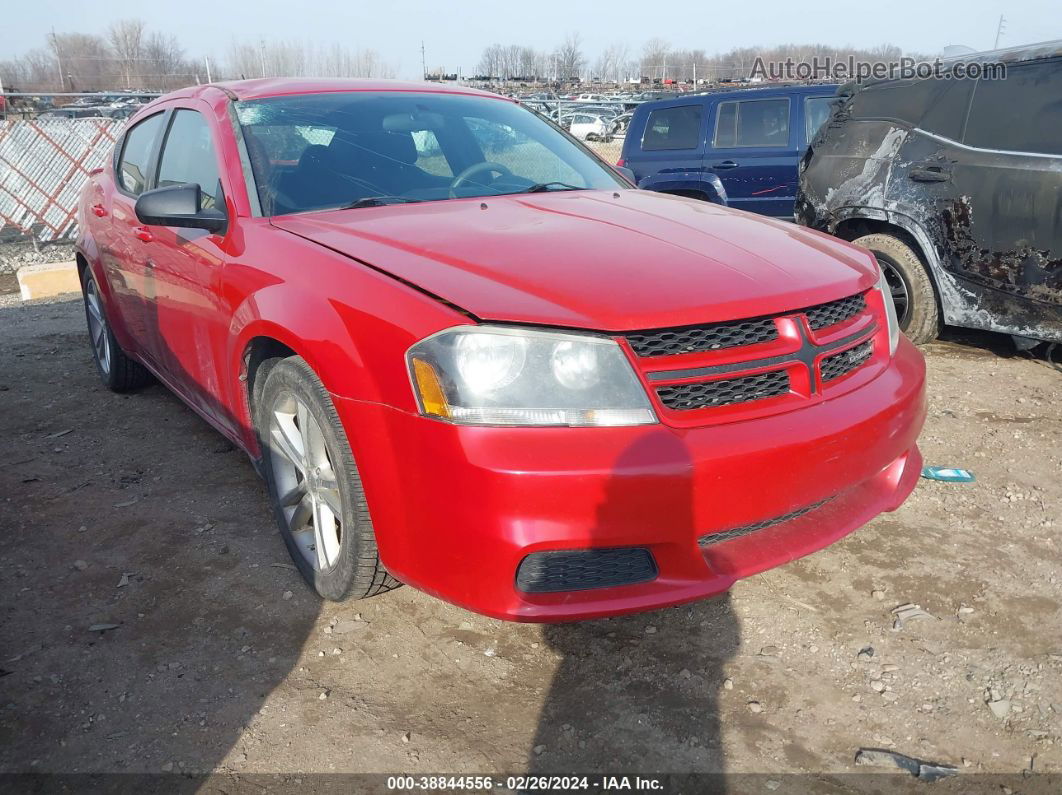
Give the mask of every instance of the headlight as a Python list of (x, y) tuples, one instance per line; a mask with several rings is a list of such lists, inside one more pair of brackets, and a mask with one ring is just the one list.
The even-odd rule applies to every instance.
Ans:
[(876, 288), (880, 294), (885, 308), (889, 337), (889, 348), (890, 356), (895, 353), (898, 343), (900, 331), (895, 305), (890, 288), (885, 277), (884, 270), (879, 267), (879, 278)]
[(412, 381), (422, 414), (455, 423), (518, 426), (622, 426), (655, 423), (656, 419), (647, 396), (620, 347), (611, 339), (583, 334), (558, 333), (506, 327), (470, 326), (446, 330), (417, 343), (406, 353)]

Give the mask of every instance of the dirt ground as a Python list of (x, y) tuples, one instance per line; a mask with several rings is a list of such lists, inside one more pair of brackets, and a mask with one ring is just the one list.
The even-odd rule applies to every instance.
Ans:
[[(72, 300), (26, 305), (8, 299), (0, 316), (0, 772), (304, 773), (696, 772), (767, 773), (755, 791), (775, 790), (785, 773), (801, 773), (826, 791), (848, 791), (858, 748), (880, 748), (959, 767), (959, 777), (920, 787), (946, 792), (973, 791), (977, 773), (1001, 773), (1020, 783), (1023, 771), (1062, 773), (1062, 541), (1062, 374), (995, 337), (956, 338), (927, 347), (932, 410), (921, 443), (928, 463), (968, 467), (978, 478), (971, 486), (922, 481), (909, 502), (826, 550), (738, 584), (728, 597), (638, 616), (561, 626), (518, 625), (486, 619), (406, 588), (366, 601), (338, 605), (320, 603), (297, 577), (268, 512), (263, 488), (247, 459), (160, 386), (122, 397), (102, 389), (91, 362), (80, 303)], [(894, 627), (894, 607), (914, 602), (931, 615)]]

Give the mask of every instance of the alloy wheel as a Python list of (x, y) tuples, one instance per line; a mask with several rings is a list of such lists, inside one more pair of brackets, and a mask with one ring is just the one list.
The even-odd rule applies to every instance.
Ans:
[(88, 278), (85, 287), (85, 297), (90, 337), (98, 365), (105, 376), (110, 374), (111, 360), (110, 338), (106, 321), (95, 282), (92, 278)]
[(292, 393), (285, 391), (276, 398), (270, 413), (269, 439), (273, 477), (280, 506), (292, 537), (306, 560), (317, 572), (331, 569), (338, 561), (343, 537), (342, 504), (337, 476), (333, 466), (333, 458), (319, 423), (307, 406)]
[(884, 275), (895, 305), (898, 322), (902, 330), (906, 326), (910, 313), (910, 289), (904, 277), (891, 262), (878, 255), (876, 259)]

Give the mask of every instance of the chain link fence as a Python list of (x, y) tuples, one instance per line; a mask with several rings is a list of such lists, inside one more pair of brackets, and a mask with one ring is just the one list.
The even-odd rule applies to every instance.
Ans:
[(30, 239), (47, 242), (73, 239), (76, 233), (75, 214), (80, 191), (91, 170), (102, 166), (120, 132), (123, 121), (95, 117), (91, 119), (0, 120), (0, 243)]
[(583, 142), (602, 159), (611, 165), (615, 165), (620, 158), (631, 114), (640, 102), (607, 98), (569, 99), (517, 98), (521, 104), (553, 122)]

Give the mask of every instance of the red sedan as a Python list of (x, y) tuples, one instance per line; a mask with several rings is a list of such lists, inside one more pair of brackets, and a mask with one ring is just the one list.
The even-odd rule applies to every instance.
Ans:
[(471, 90), (395, 82), (256, 80), (183, 89), (145, 106), (130, 121), (108, 166), (93, 175), (82, 195), (77, 246), (91, 340), (100, 376), (109, 388), (129, 391), (156, 377), (250, 456), (266, 482), (281, 533), (300, 571), (322, 597), (335, 600), (373, 595), (403, 582), (483, 614), (524, 621), (573, 620), (660, 607), (718, 594), (740, 578), (815, 551), (901, 503), (914, 487), (922, 462), (915, 442), (925, 416), (924, 360), (898, 330), (890, 295), (869, 252), (796, 226), (680, 197), (638, 191), (580, 144), (511, 100)]

